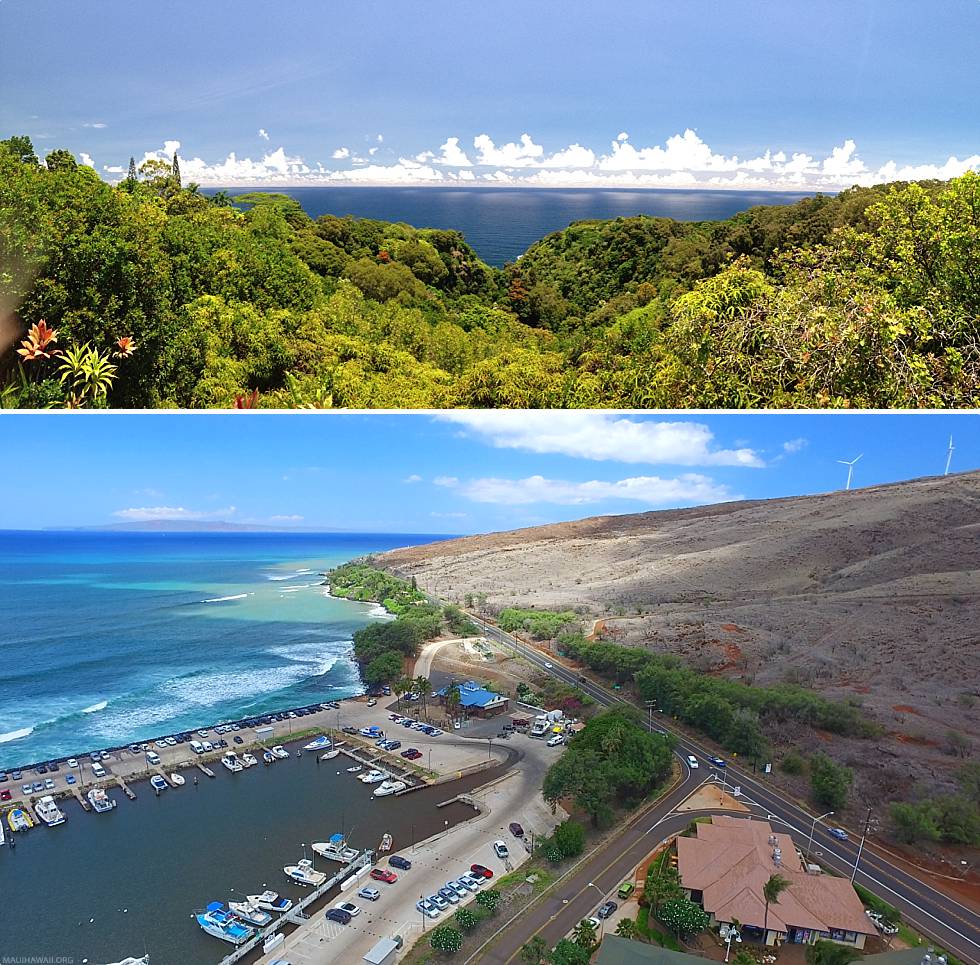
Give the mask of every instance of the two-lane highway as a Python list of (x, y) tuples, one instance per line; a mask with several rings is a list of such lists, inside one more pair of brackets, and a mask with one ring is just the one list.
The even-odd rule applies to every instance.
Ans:
[[(965, 962), (980, 963), (980, 915), (946, 894), (918, 879), (893, 863), (872, 845), (866, 845), (854, 880), (896, 906), (911, 924)], [(857, 854), (857, 841), (841, 842), (830, 836), (822, 825), (813, 826), (814, 815), (760, 779), (757, 775), (728, 763), (726, 782), (740, 787), (743, 800), (753, 806), (755, 816), (766, 817), (792, 834), (798, 846), (805, 850), (812, 828), (814, 853), (819, 852), (819, 860), (835, 871), (850, 876)], [(625, 701), (622, 697), (550, 659), (505, 631), (472, 614), (472, 618), (489, 638), (515, 651), (539, 669), (577, 687), (605, 707)], [(657, 716), (656, 727), (674, 735), (676, 750), (685, 767), (688, 753), (706, 762), (708, 750)], [(675, 806), (674, 795), (670, 795), (645, 812), (647, 819), (657, 820), (666, 817)], [(688, 768), (684, 785), (684, 796), (698, 784)]]

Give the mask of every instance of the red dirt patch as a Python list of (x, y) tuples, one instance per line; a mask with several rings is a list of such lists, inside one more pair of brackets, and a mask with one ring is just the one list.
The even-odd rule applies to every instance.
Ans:
[(897, 712), (913, 714), (917, 716), (922, 716), (922, 714), (913, 707), (908, 705), (893, 705), (893, 710)]
[(741, 628), (734, 624), (729, 623), (721, 625), (721, 629), (727, 632), (746, 633), (749, 632), (743, 628)]
[(906, 744), (912, 744), (920, 746), (933, 747), (939, 747), (939, 742), (925, 738), (896, 732), (892, 732), (892, 735), (899, 741)]

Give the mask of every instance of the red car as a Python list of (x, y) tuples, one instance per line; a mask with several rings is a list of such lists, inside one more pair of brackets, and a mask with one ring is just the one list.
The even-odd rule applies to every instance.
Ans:
[(489, 869), (479, 864), (472, 864), (470, 870), (474, 875), (481, 876), (486, 879), (489, 879), (493, 877), (493, 872)]
[(0, 800), (5, 801), (10, 801), (12, 796), (10, 789), (4, 789), (0, 791)]
[(397, 880), (397, 876), (394, 872), (384, 869), (375, 868), (370, 873), (370, 877), (375, 880), (389, 883), (393, 883)]

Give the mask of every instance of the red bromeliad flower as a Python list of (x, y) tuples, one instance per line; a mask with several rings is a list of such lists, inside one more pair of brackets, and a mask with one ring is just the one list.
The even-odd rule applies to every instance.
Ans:
[(235, 404), (235, 409), (254, 409), (258, 407), (258, 402), (259, 392), (255, 388), (252, 392), (246, 395), (236, 395)]
[(59, 349), (50, 347), (57, 339), (58, 331), (48, 327), (45, 321), (41, 320), (30, 328), (27, 338), (23, 339), (17, 351), (25, 360), (47, 359), (59, 354)]
[(113, 354), (118, 358), (127, 358), (133, 355), (137, 347), (137, 344), (134, 338), (130, 336), (119, 337), (116, 343), (118, 350)]

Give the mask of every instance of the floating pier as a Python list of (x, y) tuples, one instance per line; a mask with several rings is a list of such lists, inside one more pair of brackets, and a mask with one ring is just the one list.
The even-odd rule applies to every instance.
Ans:
[(115, 780), (121, 789), (130, 800), (136, 800), (136, 794), (131, 790), (122, 777), (115, 775)]

